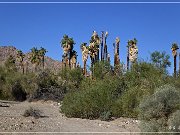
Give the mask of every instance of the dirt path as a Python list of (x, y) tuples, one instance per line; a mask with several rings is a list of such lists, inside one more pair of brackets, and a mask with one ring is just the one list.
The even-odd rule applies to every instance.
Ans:
[[(104, 134), (116, 134), (114, 133), (107, 133), (110, 132), (140, 132), (139, 128), (138, 127), (138, 121), (131, 119), (120, 118), (110, 122), (108, 122), (97, 120), (91, 120), (75, 118), (68, 118), (59, 113), (59, 107), (57, 103), (49, 101), (45, 102), (44, 101), (32, 102), (30, 103), (26, 101), (27, 102), (4, 102), (0, 101), (0, 134), (8, 134), (4, 132), (18, 132), (17, 134), (20, 134), (19, 132), (46, 132), (47, 135), (48, 134), (61, 134), (67, 134), (65, 135), (72, 134), (77, 134), (75, 135), (82, 134), (88, 134), (85, 132), (94, 132), (92, 133), (87, 133), (93, 135), (99, 134), (97, 135)], [(25, 110), (29, 108), (30, 106), (34, 108), (38, 109), (42, 111), (44, 117), (37, 119), (33, 117), (26, 117), (22, 116)], [(72, 133), (74, 132), (82, 132), (80, 133)], [(53, 133), (47, 133), (48, 132), (55, 132)], [(46, 133), (38, 133), (40, 134), (44, 134)], [(21, 133), (21, 135), (24, 134), (26, 133)], [(57, 132), (61, 132), (62, 133), (57, 133)], [(97, 132), (99, 133), (94, 133)], [(31, 133), (34, 134), (36, 133)], [(125, 133), (120, 133), (123, 134)]]

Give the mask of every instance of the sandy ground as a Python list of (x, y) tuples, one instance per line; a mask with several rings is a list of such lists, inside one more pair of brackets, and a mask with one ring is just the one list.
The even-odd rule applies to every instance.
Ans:
[[(133, 119), (127, 118), (119, 118), (115, 120), (109, 122), (97, 120), (91, 120), (76, 118), (68, 118), (59, 112), (59, 104), (55, 102), (49, 101), (43, 102), (45, 101), (30, 102), (24, 101), (26, 102), (6, 102), (0, 101), (0, 135), (11, 134), (13, 134), (9, 132), (14, 132), (13, 135), (24, 134), (37, 134), (41, 135), (48, 134), (55, 134), (68, 135), (72, 134), (79, 135), (86, 135), (84, 134), (93, 135), (105, 135), (103, 134), (110, 135), (124, 134), (128, 135), (133, 133), (122, 133), (125, 132), (140, 132), (140, 130), (138, 126), (139, 121)], [(25, 110), (29, 108), (30, 107), (32, 107), (41, 110), (44, 117), (37, 119), (33, 117), (24, 117), (23, 115)], [(25, 132), (27, 133), (22, 133)]]

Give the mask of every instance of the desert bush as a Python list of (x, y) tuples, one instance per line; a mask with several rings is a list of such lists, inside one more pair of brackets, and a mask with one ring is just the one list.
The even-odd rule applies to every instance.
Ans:
[(35, 77), (36, 81), (36, 82), (39, 88), (47, 88), (53, 86), (57, 86), (56, 79), (55, 75), (51, 72), (49, 70), (45, 70), (40, 72), (39, 71), (36, 75), (36, 79)]
[(1, 94), (0, 98), (2, 99), (15, 100), (22, 101), (26, 99), (26, 94), (27, 94), (25, 89), (22, 84), (23, 80), (23, 76), (20, 75), (22, 74), (17, 72), (11, 71), (6, 71), (4, 67), (1, 67), (2, 69), (0, 73), (0, 77), (1, 81), (0, 82), (1, 86), (0, 88)]
[(12, 88), (12, 92), (11, 92), (14, 99), (15, 100), (19, 101), (23, 101), (26, 100), (26, 96), (27, 94), (21, 85), (19, 81), (17, 81), (13, 83)]
[(127, 117), (136, 118), (138, 114), (138, 110), (137, 109), (141, 98), (140, 96), (142, 95), (141, 90), (135, 89), (130, 89), (123, 93), (122, 94), (119, 98), (119, 99), (116, 100), (114, 104), (113, 104), (111, 109), (112, 109), (113, 116), (118, 117)]
[[(164, 79), (163, 78), (164, 74), (157, 68), (152, 65), (152, 64), (144, 62), (141, 62), (133, 64), (132, 69), (123, 75), (123, 81), (126, 87), (124, 91), (121, 95), (115, 102), (112, 107), (112, 112), (113, 116), (120, 117), (137, 117), (139, 112), (138, 113), (138, 108), (141, 100), (145, 97), (153, 94), (156, 87), (160, 86), (166, 83)], [(122, 80), (119, 81), (122, 82)]]
[(43, 117), (42, 115), (42, 111), (41, 110), (30, 107), (27, 109), (26, 109), (23, 115), (24, 117), (28, 117), (31, 116), (37, 119)]
[[(139, 117), (141, 121), (141, 123), (140, 127), (142, 132), (162, 132), (169, 131), (168, 120), (172, 122), (174, 117), (178, 117), (177, 116), (176, 112), (173, 116), (172, 114), (176, 111), (180, 109), (180, 92), (178, 91), (173, 87), (169, 85), (165, 85), (155, 90), (155, 93), (142, 101), (139, 107), (140, 113), (139, 112)], [(171, 114), (172, 116), (170, 119)]]
[(169, 118), (168, 121), (169, 131), (172, 132), (180, 132), (180, 110), (178, 110), (172, 114)]
[(93, 77), (97, 79), (103, 79), (108, 73), (108, 76), (111, 72), (111, 66), (109, 62), (105, 61), (100, 61), (102, 62), (96, 62), (94, 66), (94, 69), (90, 69), (93, 70)]
[(28, 99), (28, 101), (32, 102), (30, 101), (45, 100), (59, 101), (63, 101), (61, 100), (65, 97), (64, 96), (66, 93), (65, 87), (61, 86), (60, 88), (60, 86), (56, 87), (54, 86), (52, 86), (48, 88), (39, 88), (31, 94), (31, 95)]
[(72, 92), (66, 95), (63, 101), (63, 103), (61, 107), (61, 110), (66, 116), (71, 117), (75, 117), (93, 119), (98, 118), (105, 119), (109, 119), (109, 118), (111, 115), (111, 111), (110, 109), (115, 100), (116, 100), (122, 91), (121, 87), (119, 86), (119, 82), (118, 78), (112, 77), (111, 79), (110, 77), (103, 80), (96, 80), (92, 82), (91, 83), (91, 87), (87, 86), (88, 87), (84, 87), (80, 90), (76, 92)]
[[(65, 68), (61, 70), (59, 74), (60, 79), (59, 79), (58, 83), (64, 86), (65, 86), (67, 92), (79, 90), (77, 89), (79, 88), (84, 77), (83, 77), (82, 73), (82, 69), (80, 68), (73, 69)], [(63, 81), (63, 85), (62, 83)]]
[[(125, 76), (128, 87), (142, 87), (146, 89), (150, 89), (153, 90), (158, 87), (163, 85), (165, 82), (166, 76), (165, 72), (163, 72), (157, 68), (153, 65), (149, 63), (145, 62), (140, 62), (133, 64), (132, 69), (125, 74)], [(153, 93), (153, 92), (154, 91), (150, 92)]]

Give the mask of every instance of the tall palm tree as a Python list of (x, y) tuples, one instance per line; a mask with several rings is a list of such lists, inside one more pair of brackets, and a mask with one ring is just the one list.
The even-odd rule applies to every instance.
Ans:
[(133, 63), (135, 63), (137, 59), (138, 54), (137, 41), (135, 37), (134, 39), (130, 41), (129, 55), (129, 60)]
[(116, 43), (117, 53), (119, 56), (119, 48), (120, 38), (118, 37), (117, 36), (115, 41)]
[(173, 43), (171, 48), (173, 57), (174, 57), (174, 75), (176, 78), (176, 63), (177, 51), (179, 48), (177, 44), (178, 43)]
[(90, 42), (89, 48), (91, 61), (91, 68), (94, 64), (94, 63), (98, 61), (99, 60), (98, 53), (99, 55), (98, 51), (99, 52), (100, 39), (96, 31), (93, 31), (93, 33), (91, 37)]
[(32, 64), (33, 64), (34, 68), (34, 72), (38, 71), (37, 70), (38, 65), (40, 64), (40, 60), (38, 54), (38, 49), (35, 47), (34, 46), (31, 50), (30, 57), (29, 57)]
[(87, 75), (86, 68), (86, 63), (88, 58), (89, 50), (87, 46), (86, 47), (87, 43), (82, 43), (81, 46), (82, 55), (83, 65), (83, 73), (85, 77)]
[(43, 68), (44, 70), (45, 57), (46, 52), (47, 54), (47, 50), (45, 48), (41, 47), (39, 51), (38, 49), (38, 54), (40, 58)]
[(119, 63), (120, 65), (119, 52), (119, 47), (120, 39), (117, 37), (115, 41), (114, 48), (114, 66), (118, 65)]
[(103, 61), (103, 56), (104, 56), (103, 52), (104, 42), (104, 31), (102, 31), (101, 34), (102, 34), (101, 41), (101, 61)]
[(16, 60), (18, 61), (20, 68), (20, 70), (21, 68), (24, 75), (24, 63), (23, 65), (24, 58), (25, 56), (21, 50), (18, 50), (16, 56)]
[(76, 51), (74, 50), (73, 50), (71, 55), (72, 55), (70, 60), (71, 64), (71, 67), (72, 69), (76, 68), (77, 59), (77, 55), (78, 56)]
[(93, 31), (93, 33), (90, 40), (90, 45), (89, 46), (91, 50), (91, 52), (94, 54), (92, 54), (94, 58), (94, 62), (100, 61), (99, 60), (99, 46), (101, 42), (99, 37), (96, 31)]
[(127, 51), (127, 70), (129, 70), (129, 49), (132, 43), (132, 41), (130, 40), (128, 40)]
[(71, 66), (71, 62), (70, 64), (71, 57), (74, 55), (72, 55), (75, 42), (74, 42), (73, 38), (69, 38), (68, 35), (64, 35), (62, 40), (61, 41), (61, 46), (63, 49), (63, 54), (64, 52), (63, 56), (63, 60), (66, 67), (67, 62), (67, 60), (70, 68)]
[(104, 51), (104, 59), (107, 60), (107, 53), (108, 55), (107, 48), (107, 41), (106, 43), (108, 35), (108, 34), (107, 30), (105, 34), (105, 38)]

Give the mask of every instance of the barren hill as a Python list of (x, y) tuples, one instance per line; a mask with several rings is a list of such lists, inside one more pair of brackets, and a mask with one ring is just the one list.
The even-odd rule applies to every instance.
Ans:
[[(14, 58), (16, 58), (17, 50), (19, 50), (12, 46), (0, 46), (0, 65), (3, 65), (4, 63), (11, 54)], [(61, 69), (62, 65), (62, 63), (60, 61), (54, 60), (52, 58), (45, 56), (45, 69), (50, 69), (54, 71), (57, 71)], [(28, 57), (30, 53), (26, 53), (25, 56), (24, 60), (27, 61), (28, 67), (28, 68), (31, 72), (33, 68), (33, 66), (28, 58)]]

